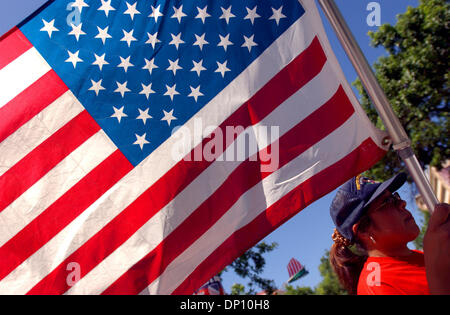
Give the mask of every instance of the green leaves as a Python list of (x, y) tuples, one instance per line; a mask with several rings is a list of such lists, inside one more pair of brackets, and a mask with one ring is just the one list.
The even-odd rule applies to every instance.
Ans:
[(272, 280), (263, 278), (259, 275), (263, 272), (266, 263), (263, 255), (274, 250), (278, 244), (276, 243), (268, 244), (264, 242), (261, 242), (246, 252), (226, 268), (231, 267), (238, 276), (249, 280), (248, 285), (248, 290), (241, 284), (234, 284), (231, 290), (231, 294), (239, 295), (244, 294), (256, 294), (256, 288), (260, 288), (271, 294), (276, 288), (275, 282)]
[[(440, 167), (443, 160), (450, 157), (449, 138), (450, 130), (449, 115), (449, 72), (450, 66), (448, 38), (450, 21), (450, 6), (447, 0), (422, 0), (417, 8), (408, 7), (406, 13), (398, 15), (398, 22), (394, 25), (382, 25), (378, 31), (369, 33), (374, 47), (383, 46), (390, 55), (380, 58), (374, 65), (376, 75), (393, 108), (412, 141), (412, 146), (422, 166), (429, 165)], [(391, 151), (386, 157), (366, 173), (380, 180), (385, 180), (403, 168), (401, 161)], [(360, 81), (356, 79), (354, 83), (361, 95), (361, 104), (374, 124), (378, 127), (383, 126)]]

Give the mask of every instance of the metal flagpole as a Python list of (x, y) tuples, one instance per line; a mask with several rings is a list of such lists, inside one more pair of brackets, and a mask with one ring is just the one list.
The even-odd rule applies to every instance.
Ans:
[(411, 142), (403, 127), (394, 112), (383, 90), (379, 84), (368, 62), (334, 1), (335, 0), (318, 0), (324, 12), (335, 32), (354, 67), (386, 128), (393, 142), (393, 148), (404, 162), (420, 193), (430, 213), (434, 210), (435, 205), (439, 202), (434, 193), (429, 182), (424, 173), (411, 147)]

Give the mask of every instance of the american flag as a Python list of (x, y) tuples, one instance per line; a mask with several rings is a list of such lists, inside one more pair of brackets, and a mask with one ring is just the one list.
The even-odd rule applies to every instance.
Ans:
[[(360, 107), (333, 54), (313, 0), (204, 0), (188, 1), (56, 0), (49, 3), (0, 39), (0, 294), (190, 294), (223, 268), (291, 217), (353, 176), (369, 168), (385, 154), (386, 147), (381, 144), (385, 134), (373, 127)], [(243, 135), (256, 139), (258, 148), (246, 150), (244, 159), (223, 159)], [(185, 158), (172, 154), (181, 134), (191, 130)], [(199, 158), (197, 154), (214, 140), (214, 159)], [(277, 126), (276, 137), (256, 135), (261, 126)], [(269, 151), (277, 163), (274, 169), (262, 168)], [(231, 139), (217, 136), (229, 126), (238, 130)], [(194, 132), (199, 120), (205, 128), (199, 136)]]
[(288, 264), (287, 268), (289, 276), (288, 284), (308, 274), (308, 272), (305, 268), (297, 259), (293, 258), (292, 257)]
[(221, 279), (219, 276), (215, 276), (212, 278), (206, 283), (197, 290), (196, 290), (194, 294), (197, 295), (225, 295), (225, 293), (223, 287), (221, 283)]

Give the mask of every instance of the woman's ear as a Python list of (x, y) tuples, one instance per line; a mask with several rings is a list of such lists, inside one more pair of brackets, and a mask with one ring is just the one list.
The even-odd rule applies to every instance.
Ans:
[(367, 244), (367, 240), (369, 239), (369, 235), (368, 231), (362, 230), (363, 229), (358, 229), (359, 225), (359, 222), (352, 226), (352, 230), (353, 234), (362, 244), (363, 245)]
[(356, 223), (352, 226), (352, 231), (354, 236), (356, 237), (357, 236), (358, 226), (360, 224)]
[(356, 235), (356, 231), (358, 231), (358, 223), (354, 223), (356, 224), (353, 224), (352, 229), (353, 235), (357, 236)]

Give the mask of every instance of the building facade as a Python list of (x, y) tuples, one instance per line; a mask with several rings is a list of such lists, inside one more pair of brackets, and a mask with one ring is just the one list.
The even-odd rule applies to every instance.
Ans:
[[(438, 199), (441, 203), (450, 203), (450, 159), (444, 163), (443, 167), (440, 171), (435, 167), (428, 168), (428, 177), (433, 190), (435, 193)], [(416, 201), (418, 208), (424, 211), (427, 211), (427, 208), (421, 196), (417, 194)]]

